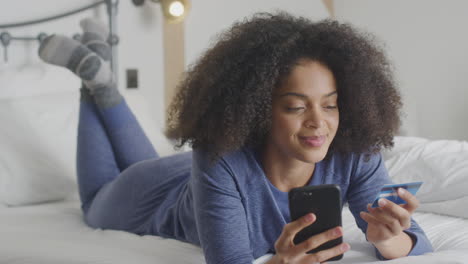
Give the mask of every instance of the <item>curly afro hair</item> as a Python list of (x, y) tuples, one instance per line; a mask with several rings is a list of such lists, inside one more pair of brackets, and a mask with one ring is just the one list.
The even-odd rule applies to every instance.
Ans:
[(273, 92), (288, 76), (300, 59), (308, 59), (320, 62), (327, 66), (334, 75), (337, 87), (340, 122), (337, 133), (330, 148), (329, 153), (336, 151), (344, 153), (375, 153), (383, 147), (392, 147), (394, 135), (400, 126), (401, 98), (393, 78), (393, 69), (384, 54), (383, 50), (372, 35), (358, 30), (351, 25), (331, 20), (325, 20), (314, 22), (302, 17), (295, 17), (283, 12), (275, 13), (257, 13), (250, 18), (236, 23), (228, 30), (220, 35), (217, 43), (209, 49), (191, 66), (178, 86), (178, 92), (169, 106), (166, 135), (170, 138), (178, 141), (177, 148), (187, 143), (195, 149), (199, 148), (217, 157), (227, 152), (239, 149), (245, 146), (259, 147), (263, 144), (271, 128), (272, 96)]

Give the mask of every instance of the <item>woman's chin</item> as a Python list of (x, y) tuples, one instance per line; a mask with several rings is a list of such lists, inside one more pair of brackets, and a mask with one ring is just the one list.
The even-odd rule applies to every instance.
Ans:
[(301, 156), (300, 160), (307, 163), (317, 163), (323, 160), (325, 157), (327, 153), (327, 149), (323, 150), (324, 149), (321, 149), (317, 150), (308, 150), (303, 152), (300, 156)]

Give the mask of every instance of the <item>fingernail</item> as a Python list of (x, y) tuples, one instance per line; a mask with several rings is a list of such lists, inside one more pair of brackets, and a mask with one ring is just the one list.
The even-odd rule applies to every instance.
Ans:
[(334, 235), (336, 236), (340, 236), (341, 235), (341, 231), (340, 228), (336, 228), (334, 231)]
[(400, 195), (404, 195), (406, 192), (407, 191), (403, 188), (399, 188), (398, 191), (398, 192)]
[(346, 244), (342, 244), (341, 247), (342, 250), (345, 251), (349, 250), (350, 249), (350, 245)]
[(388, 203), (387, 202), (386, 200), (382, 198), (383, 199), (379, 199), (378, 203), (380, 206), (384, 206)]
[(306, 221), (308, 222), (312, 222), (314, 219), (314, 215), (310, 213), (306, 215)]

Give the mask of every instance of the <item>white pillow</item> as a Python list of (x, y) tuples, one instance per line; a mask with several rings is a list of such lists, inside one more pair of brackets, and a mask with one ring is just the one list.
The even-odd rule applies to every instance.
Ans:
[(456, 216), (466, 217), (467, 213), (460, 209), (466, 206), (466, 201), (468, 201), (468, 142), (452, 140), (430, 140), (419, 138), (415, 138), (395, 137), (395, 148), (390, 151), (384, 151), (383, 155), (385, 159), (386, 166), (393, 181), (398, 183), (418, 181), (424, 182), (417, 196), (421, 203), (419, 210)]
[[(75, 164), (79, 98), (79, 92), (76, 88), (75, 91), (39, 95), (35, 96), (0, 99), (0, 122), (2, 126), (0, 130), (0, 202), (12, 206), (31, 204), (63, 199), (76, 194), (76, 168)], [(151, 116), (144, 98), (138, 93), (126, 94), (127, 102), (159, 154), (163, 156), (174, 153), (172, 146), (162, 133), (161, 129), (157, 127)]]
[(428, 203), (424, 203), (420, 204), (420, 206), (417, 210), (422, 212), (426, 212), (435, 213), (465, 218), (468, 219), (468, 212), (467, 208), (468, 200), (468, 196), (465, 196), (458, 199), (445, 201), (441, 202)]
[(0, 201), (8, 205), (21, 205), (63, 199), (76, 188), (72, 179), (75, 173), (74, 158), (76, 139), (76, 129), (78, 109), (78, 94), (68, 92), (39, 96), (4, 99), (0, 99), (0, 122), (3, 126), (0, 130)]
[(80, 86), (80, 79), (75, 76), (72, 72), (62, 67), (47, 64), (39, 60), (22, 65), (16, 65), (14, 64), (4, 68), (0, 68), (0, 99), (10, 98), (27, 97), (38, 95), (56, 93), (62, 93), (66, 91), (72, 92), (77, 90)]

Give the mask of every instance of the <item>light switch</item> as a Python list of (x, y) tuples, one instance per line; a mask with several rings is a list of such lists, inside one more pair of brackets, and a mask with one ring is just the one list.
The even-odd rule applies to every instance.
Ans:
[(129, 89), (134, 89), (138, 88), (138, 70), (136, 69), (128, 69), (126, 70), (126, 74), (127, 86), (125, 86)]

